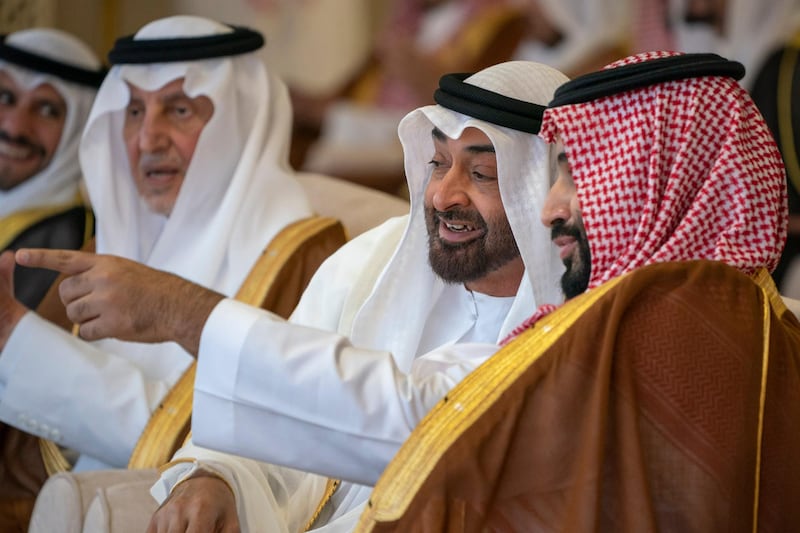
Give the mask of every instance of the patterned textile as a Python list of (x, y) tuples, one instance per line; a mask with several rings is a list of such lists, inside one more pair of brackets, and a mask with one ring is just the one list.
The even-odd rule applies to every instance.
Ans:
[[(637, 268), (659, 262), (707, 259), (722, 261), (749, 275), (764, 267), (772, 270), (777, 265), (786, 237), (787, 215), (784, 167), (779, 152), (765, 122), (746, 91), (731, 78), (708, 76), (661, 83), (583, 103), (551, 108), (546, 110), (540, 135), (551, 143), (559, 136), (569, 160), (591, 251), (590, 289)], [(649, 52), (629, 57), (606, 66), (606, 70), (678, 54), (673, 52)], [(543, 315), (538, 311), (516, 333)]]

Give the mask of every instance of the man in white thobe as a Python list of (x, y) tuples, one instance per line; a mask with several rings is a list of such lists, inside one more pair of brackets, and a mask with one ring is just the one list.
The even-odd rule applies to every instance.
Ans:
[[(151, 531), (203, 530), (213, 523), (249, 531), (296, 531), (317, 514), (314, 526), (330, 531), (350, 530), (383, 468), (422, 417), (449, 389), (494, 352), (498, 343), (537, 305), (561, 301), (558, 280), (563, 269), (546, 230), (535, 222), (556, 167), (550, 149), (535, 135), (543, 108), (566, 77), (547, 66), (526, 62), (510, 62), (491, 67), (471, 76), (443, 76), (436, 98), (440, 105), (423, 107), (406, 116), (400, 127), (411, 199), (410, 216), (392, 220), (348, 243), (319, 269), (289, 322), (203, 289), (180, 278), (130, 264), (116, 264), (122, 274), (134, 272), (138, 284), (129, 276), (111, 276), (113, 298), (94, 289), (89, 270), (108, 259), (77, 252), (21, 251), (17, 261), (59, 269), (73, 275), (64, 282), (70, 293), (83, 293), (83, 307), (67, 295), (68, 311), (87, 337), (117, 336), (151, 342), (171, 338), (199, 357), (194, 399), (193, 442), (183, 448), (152, 490), (160, 501), (172, 495), (152, 519)], [(135, 314), (144, 304), (149, 310), (172, 309), (170, 316), (148, 313), (143, 331), (125, 327), (105, 312), (117, 305)], [(163, 289), (157, 291), (140, 290), (156, 283)], [(327, 476), (345, 481), (329, 485)], [(191, 306), (179, 303), (189, 293)], [(245, 459), (206, 448), (253, 458)]]
[[(171, 17), (148, 24), (133, 37), (120, 39), (110, 57), (114, 65), (99, 91), (81, 141), (80, 156), (88, 191), (98, 217), (97, 251), (113, 254), (181, 275), (229, 296), (235, 293), (269, 241), (284, 227), (311, 214), (307, 199), (288, 164), (291, 111), (286, 87), (267, 72), (255, 51), (264, 44), (261, 34), (196, 17)], [(124, 466), (153, 410), (193, 359), (176, 343), (153, 345), (109, 339), (92, 343), (51, 326), (15, 300), (9, 286), (13, 254), (2, 256), (0, 298), (0, 420), (79, 452), (76, 469), (96, 468), (103, 465)]]

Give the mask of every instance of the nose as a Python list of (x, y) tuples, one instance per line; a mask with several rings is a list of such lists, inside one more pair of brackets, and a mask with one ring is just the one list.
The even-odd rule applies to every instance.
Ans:
[(167, 126), (165, 119), (160, 114), (147, 109), (141, 122), (138, 136), (140, 150), (145, 153), (154, 153), (166, 149), (169, 144), (169, 138)]
[(465, 178), (464, 173), (457, 165), (453, 165), (441, 176), (432, 176), (429, 186), (434, 188), (432, 199), (432, 205), (438, 211), (444, 211), (456, 207), (462, 207), (468, 205), (470, 201), (466, 188), (467, 181), (469, 180)]
[(574, 187), (567, 184), (563, 178), (559, 177), (550, 189), (541, 213), (540, 218), (543, 224), (547, 227), (551, 227), (558, 221), (566, 223), (572, 215), (571, 205), (576, 201), (576, 191)]
[(24, 137), (30, 139), (32, 130), (32, 121), (28, 113), (18, 107), (8, 108), (3, 110), (0, 116), (0, 126), (7, 135), (13, 138), (17, 138)]

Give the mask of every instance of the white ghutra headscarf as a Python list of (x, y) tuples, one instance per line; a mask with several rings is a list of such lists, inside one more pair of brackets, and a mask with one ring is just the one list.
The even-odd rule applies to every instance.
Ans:
[[(255, 51), (239, 55), (163, 63), (113, 66), (98, 93), (79, 150), (88, 190), (97, 218), (97, 252), (122, 256), (181, 276), (232, 297), (267, 244), (284, 226), (312, 214), (308, 202), (288, 163), (292, 111), (285, 85), (268, 73)], [(178, 78), (185, 78), (183, 89), (190, 98), (205, 94), (214, 104), (214, 113), (202, 131), (170, 217), (152, 213), (138, 195), (121, 135), (129, 97), (128, 82), (151, 92)], [(93, 343), (101, 349), (124, 355), (147, 374), (166, 384), (175, 383), (192, 358), (175, 343), (143, 344), (107, 339)], [(208, 36), (232, 32), (229, 26), (198, 17), (180, 16), (157, 20), (143, 27), (133, 38), (137, 40)]]
[[(58, 76), (18, 65), (0, 58), (0, 70), (4, 71), (20, 86), (27, 90), (32, 90), (43, 84), (50, 84), (66, 102), (66, 116), (59, 143), (48, 165), (39, 173), (8, 191), (0, 191), (0, 218), (21, 210), (46, 206), (74, 203), (78, 195), (81, 172), (78, 157), (80, 135), (85, 124), (96, 93), (94, 88), (64, 79)], [(100, 61), (87, 45), (75, 37), (59, 30), (46, 28), (37, 28), (18, 31), (6, 37), (4, 43), (26, 52), (68, 65), (88, 70), (98, 70), (101, 66)]]
[[(536, 135), (493, 124), (437, 105), (418, 108), (406, 116), (398, 128), (404, 150), (411, 205), (409, 220), (405, 233), (390, 262), (380, 275), (372, 293), (354, 316), (351, 340), (354, 345), (381, 346), (393, 354), (400, 368), (408, 368), (414, 358), (430, 312), (446, 289), (445, 283), (435, 275), (428, 263), (428, 239), (424, 211), (424, 192), (430, 176), (430, 166), (426, 164), (435, 152), (431, 131), (435, 126), (450, 138), (459, 138), (466, 127), (474, 127), (486, 133), (495, 148), (499, 186), (506, 213), (525, 265), (526, 271), (510, 311), (501, 329), (498, 341), (540, 304), (561, 302), (563, 298), (558, 281), (563, 271), (563, 266), (551, 241), (549, 231), (540, 221), (539, 216), (555, 172), (555, 160), (551, 148)], [(552, 99), (555, 89), (568, 80), (563, 74), (545, 65), (523, 61), (512, 61), (490, 67), (465, 79), (467, 83), (519, 100), (544, 106)], [(373, 320), (377, 316), (395, 316), (398, 320)]]
[[(90, 197), (98, 218), (97, 252), (123, 256), (182, 276), (230, 296), (234, 294), (264, 247), (282, 228), (312, 212), (288, 162), (292, 110), (285, 85), (268, 73), (255, 51), (240, 55), (144, 65), (114, 65), (101, 87), (83, 137), (80, 154)], [(214, 105), (213, 115), (203, 130), (170, 217), (152, 213), (139, 197), (131, 172), (122, 136), (125, 111), (129, 100), (128, 82), (150, 92), (178, 78), (184, 78), (183, 91), (190, 97), (207, 96)], [(134, 40), (206, 36), (233, 32), (231, 27), (199, 17), (176, 16), (149, 23), (135, 35)]]

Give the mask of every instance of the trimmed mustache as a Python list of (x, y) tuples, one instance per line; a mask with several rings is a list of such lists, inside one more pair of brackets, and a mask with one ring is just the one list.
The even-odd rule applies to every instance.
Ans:
[(154, 153), (142, 153), (139, 158), (138, 165), (140, 169), (146, 171), (162, 166), (167, 166), (180, 168), (181, 164), (172, 156), (168, 154), (160, 152)]
[(43, 157), (46, 155), (46, 151), (43, 146), (34, 142), (25, 136), (13, 137), (3, 130), (0, 130), (0, 141), (28, 148), (35, 152), (38, 156)]
[(552, 226), (551, 231), (551, 241), (563, 236), (572, 237), (578, 241), (582, 241), (582, 235), (580, 231), (576, 226), (572, 225), (568, 225), (563, 222), (556, 221)]
[(432, 213), (438, 220), (450, 222), (456, 220), (462, 223), (465, 223), (479, 229), (486, 229), (486, 223), (482, 216), (476, 211), (470, 211), (459, 209), (454, 209), (446, 211), (440, 211), (432, 209)]

